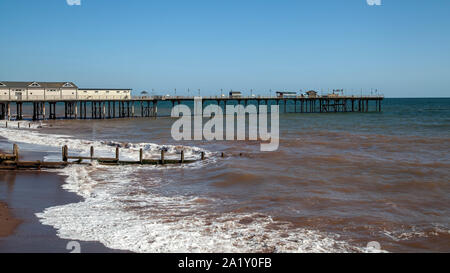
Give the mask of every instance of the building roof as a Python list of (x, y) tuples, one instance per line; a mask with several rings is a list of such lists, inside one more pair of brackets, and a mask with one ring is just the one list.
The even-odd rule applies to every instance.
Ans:
[(77, 88), (77, 86), (72, 82), (38, 82), (30, 81), (26, 82), (12, 81), (0, 81), (0, 86), (2, 87), (17, 88)]
[(80, 90), (133, 90), (130, 88), (77, 88)]

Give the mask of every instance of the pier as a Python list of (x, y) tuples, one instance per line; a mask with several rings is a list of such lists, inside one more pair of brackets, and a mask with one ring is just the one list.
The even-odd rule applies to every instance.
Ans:
[[(106, 96), (105, 97), (87, 98), (63, 97), (47, 99), (38, 99), (28, 98), (0, 100), (0, 119), (7, 120), (22, 120), (28, 117), (32, 120), (59, 119), (101, 119), (158, 117), (158, 106), (165, 104), (171, 106), (179, 104), (190, 104), (194, 102), (194, 97), (176, 96), (161, 96), (113, 98)], [(305, 96), (285, 97), (269, 96), (233, 97), (217, 96), (213, 97), (202, 97), (203, 104), (214, 103), (222, 107), (232, 104), (237, 104), (246, 106), (250, 104), (258, 105), (280, 105), (280, 113), (322, 113), (381, 112), (384, 97), (380, 96), (319, 96), (309, 97)]]

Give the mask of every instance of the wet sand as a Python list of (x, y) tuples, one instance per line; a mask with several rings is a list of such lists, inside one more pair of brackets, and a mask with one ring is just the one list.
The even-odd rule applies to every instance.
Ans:
[(18, 225), (22, 222), (20, 219), (16, 219), (12, 214), (11, 210), (8, 207), (6, 203), (2, 202), (0, 202), (0, 238), (9, 236), (13, 234)]
[[(56, 252), (60, 253), (71, 252), (65, 248), (70, 240), (65, 240), (58, 237), (54, 228), (50, 226), (42, 225), (34, 213), (42, 212), (46, 208), (81, 201), (81, 197), (66, 191), (61, 187), (64, 183), (64, 177), (53, 173), (42, 171), (0, 171), (0, 253), (20, 253), (24, 252), (39, 253), (51, 253)], [(81, 253), (88, 253), (121, 252), (123, 251), (112, 250), (97, 242), (79, 242), (81, 247)], [(42, 159), (42, 153), (27, 153), (23, 152), (22, 156), (28, 160)]]

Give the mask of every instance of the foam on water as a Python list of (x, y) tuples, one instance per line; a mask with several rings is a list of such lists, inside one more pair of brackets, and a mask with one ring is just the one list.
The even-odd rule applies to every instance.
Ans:
[[(354, 246), (340, 239), (338, 235), (325, 233), (319, 231), (293, 227), (289, 222), (274, 221), (271, 216), (258, 213), (216, 213), (210, 210), (211, 206), (220, 200), (202, 196), (187, 196), (181, 195), (165, 196), (156, 189), (164, 183), (177, 183), (151, 174), (158, 166), (103, 166), (94, 163), (88, 166), (75, 165), (56, 171), (67, 177), (63, 188), (85, 198), (82, 202), (48, 208), (36, 214), (42, 223), (53, 226), (57, 231), (59, 237), (72, 240), (89, 241), (98, 241), (111, 248), (141, 252), (348, 252), (373, 251), (366, 248)], [(117, 143), (76, 139), (69, 136), (43, 134), (33, 130), (27, 131), (11, 129), (0, 129), (0, 135), (12, 141), (54, 147), (69, 145), (70, 151), (75, 151), (79, 154), (87, 154), (91, 145), (95, 147), (96, 152), (103, 156), (112, 154)], [(201, 149), (194, 147), (162, 146), (150, 143), (131, 144), (122, 144), (121, 157), (137, 160), (139, 148), (144, 148), (146, 157), (158, 156), (160, 149), (167, 149), (169, 153), (175, 154), (183, 148), (186, 152), (186, 157), (198, 158)], [(175, 168), (198, 168), (206, 164), (214, 164), (214, 160), (206, 161)], [(211, 152), (205, 151), (206, 154), (214, 158)]]
[[(12, 142), (19, 143), (23, 143), (47, 146), (57, 148), (68, 145), (70, 155), (79, 155), (88, 156), (90, 152), (90, 147), (93, 146), (95, 151), (95, 156), (106, 157), (113, 157), (117, 144), (120, 148), (120, 159), (125, 160), (139, 160), (139, 150), (143, 148), (143, 156), (146, 158), (159, 158), (161, 149), (166, 150), (166, 159), (179, 158), (179, 154), (184, 150), (185, 159), (199, 159), (202, 151), (205, 152), (206, 157), (210, 157), (212, 153), (201, 149), (197, 147), (168, 145), (160, 145), (152, 143), (128, 143), (108, 141), (97, 141), (77, 139), (67, 135), (47, 134), (42, 134), (35, 130), (25, 129), (20, 129), (8, 127), (0, 129), (0, 136), (4, 137)], [(51, 161), (60, 160), (60, 157), (56, 158), (53, 155), (44, 159)], [(34, 124), (34, 129), (39, 128), (41, 125)]]
[[(49, 208), (37, 215), (43, 223), (57, 228), (60, 238), (84, 241), (98, 241), (111, 248), (141, 252), (337, 252), (364, 251), (364, 249), (352, 246), (345, 242), (339, 240), (339, 236), (293, 227), (288, 223), (275, 221), (269, 216), (256, 213), (234, 213), (216, 214), (208, 211), (208, 207), (217, 200), (203, 197), (175, 196), (163, 196), (152, 190), (152, 186), (156, 186), (163, 182), (161, 178), (149, 176), (144, 178), (137, 175), (133, 167), (122, 166), (118, 168), (102, 166), (72, 166), (62, 171), (68, 177), (64, 188), (81, 195), (86, 199), (82, 202)], [(203, 202), (197, 202), (200, 197)]]

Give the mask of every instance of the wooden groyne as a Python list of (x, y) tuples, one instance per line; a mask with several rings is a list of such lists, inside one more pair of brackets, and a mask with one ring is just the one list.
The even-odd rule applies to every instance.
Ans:
[[(154, 117), (158, 117), (158, 107), (163, 102), (173, 106), (180, 104), (193, 103), (194, 97), (175, 96), (171, 97), (163, 96), (165, 97), (135, 97), (127, 99), (110, 99), (106, 97), (103, 99), (98, 98), (94, 99), (76, 99), (72, 98), (68, 99), (28, 100), (22, 100), (0, 101), (0, 119), (4, 119), (8, 120), (12, 119), (21, 120), (25, 118), (24, 105), (28, 104), (29, 114), (32, 120), (59, 119), (102, 119), (123, 118)], [(381, 112), (384, 97), (380, 96), (337, 96), (331, 97), (327, 96), (307, 97), (302, 96), (290, 97), (267, 97), (263, 96), (253, 97), (217, 97), (202, 97), (202, 103), (206, 104), (215, 103), (224, 108), (231, 103), (245, 105), (254, 104), (258, 107), (260, 105), (267, 105), (274, 103), (280, 106), (280, 110), (285, 113), (319, 113), (352, 112)], [(59, 112), (59, 117), (56, 108), (63, 107)], [(15, 108), (15, 113), (10, 112), (12, 108)], [(288, 106), (294, 110), (289, 112)]]
[[(186, 160), (184, 157), (184, 151), (181, 151), (179, 159), (165, 159), (165, 150), (161, 150), (160, 159), (145, 159), (143, 156), (143, 149), (139, 149), (139, 160), (135, 161), (128, 161), (120, 160), (119, 157), (120, 149), (116, 146), (115, 157), (109, 158), (96, 157), (94, 153), (94, 147), (90, 146), (90, 156), (70, 156), (68, 146), (62, 146), (62, 161), (58, 162), (32, 161), (21, 161), (19, 154), (19, 145), (13, 144), (13, 153), (0, 153), (0, 170), (36, 169), (38, 170), (43, 169), (55, 169), (62, 168), (74, 164), (88, 164), (91, 162), (95, 161), (102, 165), (156, 165), (179, 164), (187, 164), (195, 162), (200, 160)], [(201, 160), (205, 160), (205, 153), (201, 152)]]

